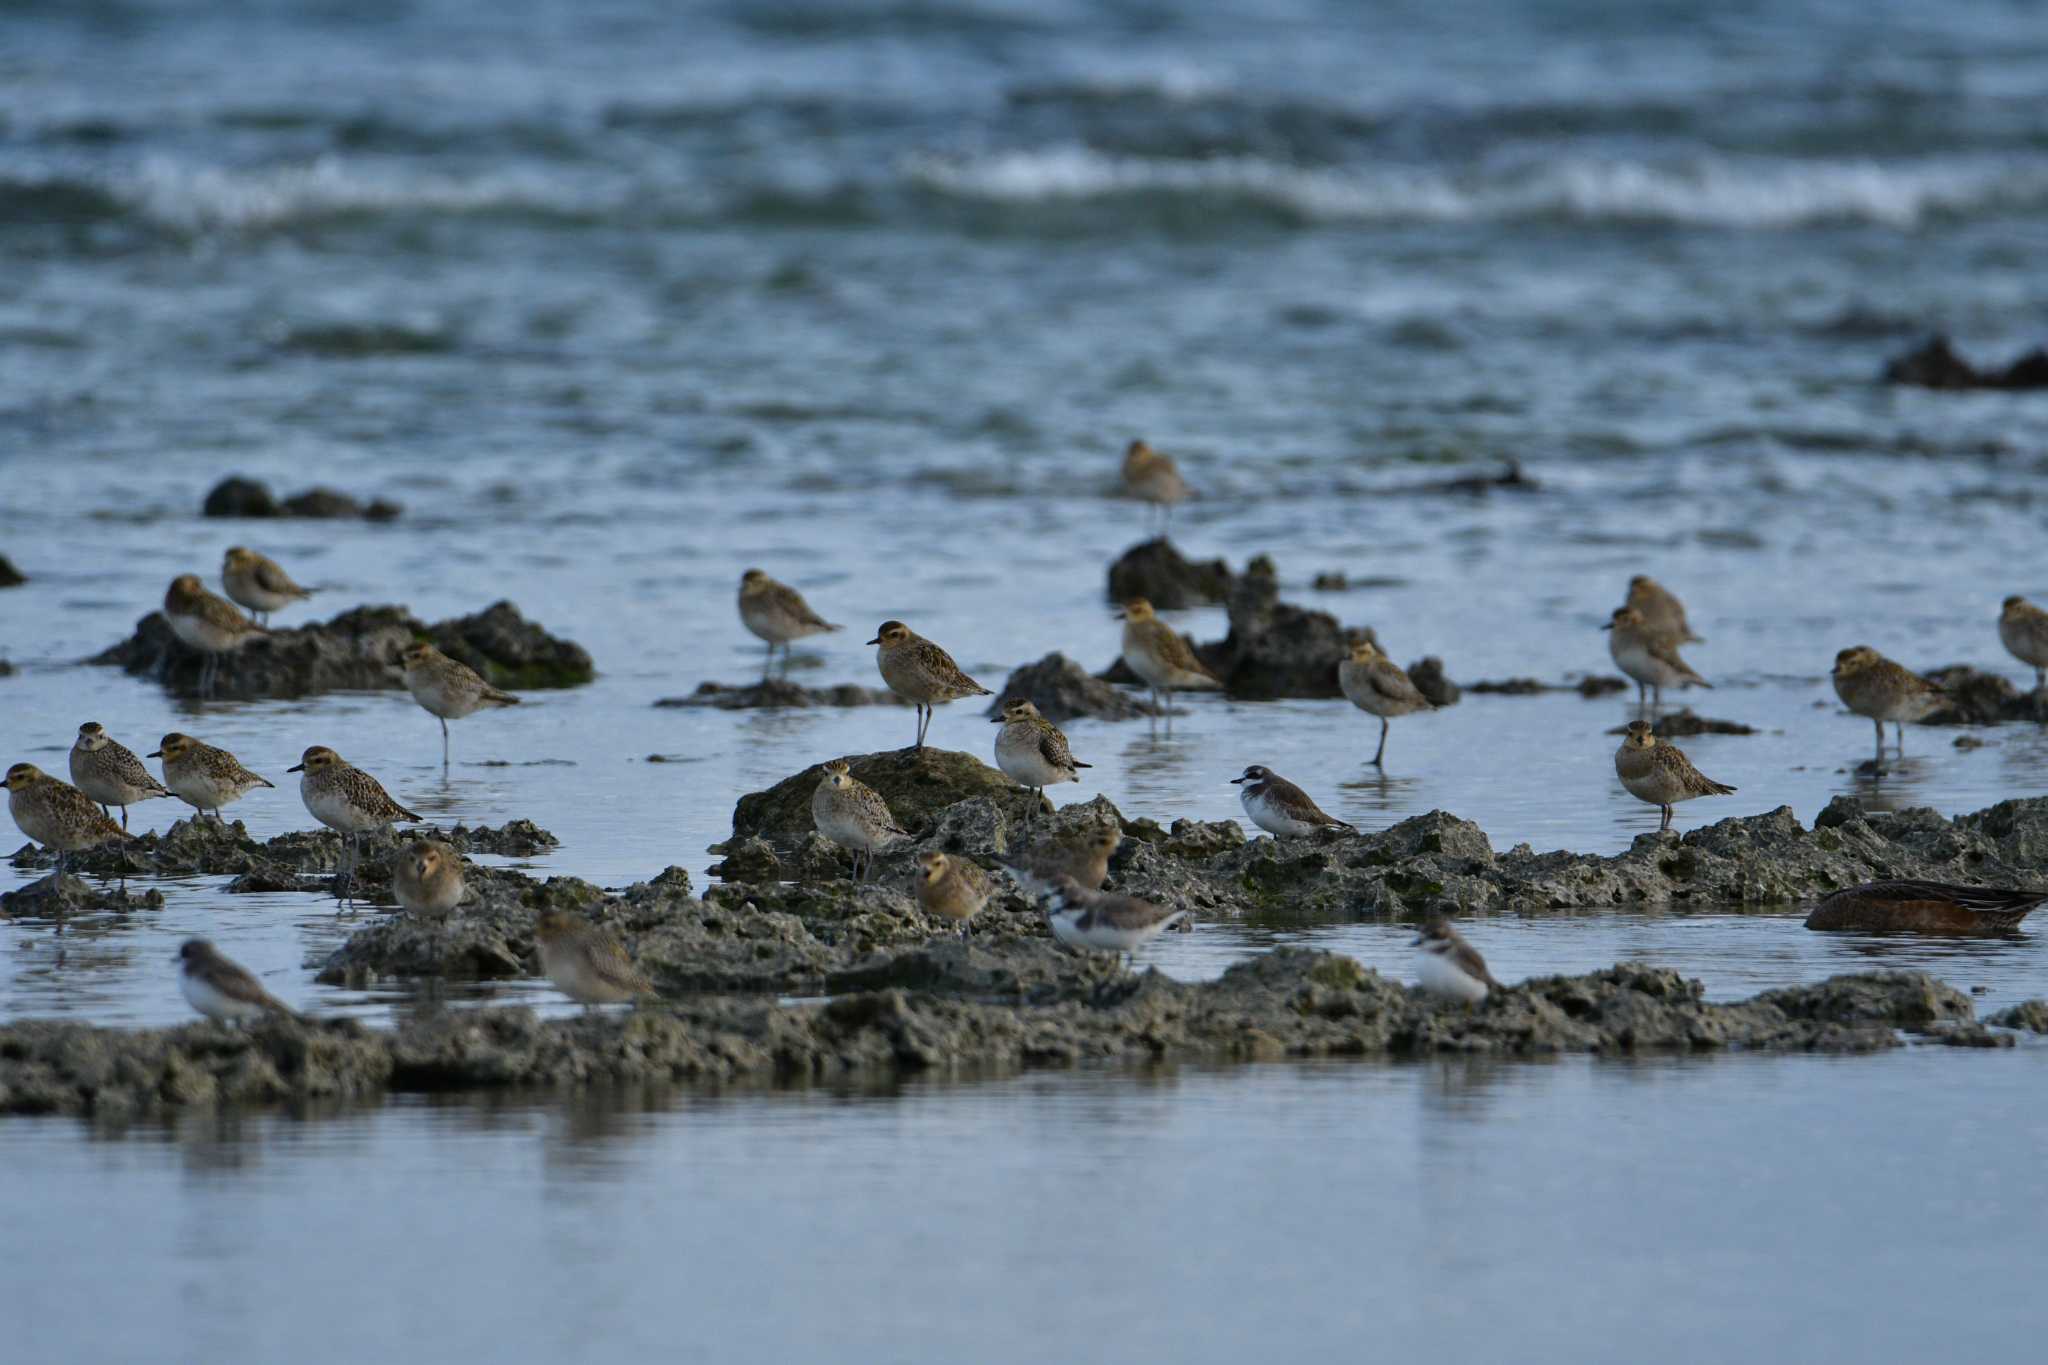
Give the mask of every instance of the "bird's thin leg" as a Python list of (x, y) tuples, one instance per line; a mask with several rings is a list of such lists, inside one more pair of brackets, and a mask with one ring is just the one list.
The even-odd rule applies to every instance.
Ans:
[(1874, 721), (1877, 748), (1874, 766), (1880, 771), (1882, 770), (1883, 742), (1882, 721)]
[(1389, 722), (1387, 718), (1381, 717), (1382, 727), (1378, 747), (1372, 761), (1373, 766), (1383, 768), (1383, 756), (1389, 730)]
[(437, 717), (442, 731), (444, 744), (444, 771), (448, 768), (450, 756), (449, 749), (449, 732), (445, 718)]
[(1661, 808), (1662, 816), (1659, 833), (1669, 829), (1673, 818), (1673, 806), (1665, 805)]
[(1903, 721), (1897, 721), (1895, 726), (1897, 741), (1897, 750), (1900, 757), (1904, 758), (1903, 739)]
[(122, 805), (122, 827), (125, 832), (128, 828), (128, 806)]
[(1172, 691), (1170, 687), (1165, 687), (1163, 691), (1164, 700), (1163, 707), (1167, 731), (1170, 735), (1173, 715), (1172, 706)]

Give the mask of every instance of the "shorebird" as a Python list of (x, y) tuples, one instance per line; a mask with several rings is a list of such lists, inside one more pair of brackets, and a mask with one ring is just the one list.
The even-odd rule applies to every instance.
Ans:
[(5, 777), (10, 815), (25, 836), (53, 851), (58, 859), (52, 886), (61, 893), (70, 855), (111, 842), (124, 842), (130, 838), (87, 794), (27, 763), (16, 763), (7, 770)]
[(73, 783), (111, 815), (109, 808), (117, 805), (122, 810), (121, 827), (128, 828), (128, 805), (173, 794), (149, 772), (136, 754), (108, 736), (99, 722), (83, 722), (68, 759)]
[(763, 676), (769, 677), (777, 645), (782, 645), (786, 672), (789, 664), (789, 646), (793, 641), (821, 633), (840, 630), (842, 626), (827, 621), (811, 608), (798, 591), (772, 578), (759, 568), (750, 568), (742, 575), (738, 595), (738, 609), (744, 628), (768, 644)]
[(195, 937), (184, 942), (179, 951), (181, 992), (195, 1011), (215, 1022), (238, 1021), (272, 1013), (295, 1019), (300, 1016), (269, 992), (248, 969), (219, 953), (209, 941)]
[(1134, 963), (1137, 950), (1190, 913), (1184, 909), (1174, 910), (1130, 896), (1084, 889), (1070, 877), (1059, 877), (1045, 901), (1048, 924), (1055, 938), (1071, 946), (1115, 953)]
[(2048, 689), (2048, 613), (2016, 594), (2004, 600), (1999, 621), (1999, 635), (2004, 647), (2017, 658), (2033, 667), (2036, 673), (2036, 694)]
[(862, 881), (871, 873), (874, 853), (887, 850), (910, 836), (898, 826), (883, 797), (872, 788), (852, 777), (844, 759), (824, 763), (824, 775), (813, 795), (811, 807), (815, 827), (830, 840), (855, 852), (855, 872)]
[(1639, 707), (1645, 704), (1645, 688), (1649, 690), (1648, 705), (1652, 708), (1661, 707), (1661, 689), (1671, 686), (1694, 685), (1711, 688), (1710, 684), (1678, 655), (1676, 639), (1651, 627), (1639, 610), (1625, 606), (1614, 610), (1609, 623), (1601, 628), (1610, 631), (1610, 653), (1616, 665), (1639, 685)]
[(1638, 574), (1630, 579), (1628, 592), (1624, 605), (1638, 612), (1652, 631), (1671, 640), (1675, 644), (1705, 642), (1691, 630), (1683, 604), (1677, 597), (1648, 576)]
[(1323, 812), (1301, 788), (1260, 765), (1251, 765), (1232, 784), (1241, 786), (1240, 797), (1244, 810), (1258, 826), (1277, 837), (1295, 837), (1308, 835), (1330, 828), (1352, 831), (1354, 827)]
[(1157, 616), (1151, 604), (1145, 598), (1134, 598), (1124, 604), (1119, 614), (1124, 623), (1121, 652), (1124, 663), (1149, 686), (1156, 706), (1164, 696), (1163, 711), (1170, 729), (1173, 690), (1221, 690), (1224, 684), (1199, 661), (1185, 639)]
[(953, 857), (939, 851), (929, 851), (919, 856), (915, 890), (920, 905), (926, 912), (958, 923), (962, 939), (971, 936), (970, 919), (983, 908), (993, 892), (993, 884), (986, 871), (963, 857)]
[(267, 625), (269, 614), (311, 596), (311, 591), (300, 586), (275, 562), (262, 554), (237, 546), (226, 550), (222, 575), (228, 597), (246, 609), (259, 614), (262, 624)]
[(898, 695), (913, 701), (919, 713), (915, 748), (921, 752), (935, 706), (966, 697), (991, 693), (962, 671), (945, 649), (916, 634), (899, 621), (890, 620), (881, 625), (875, 638), (866, 643), (879, 646), (877, 657), (878, 668), (887, 686)]
[(1169, 527), (1173, 508), (1189, 496), (1190, 489), (1172, 458), (1153, 449), (1143, 439), (1134, 439), (1128, 445), (1120, 468), (1126, 495), (1147, 503), (1163, 512), (1162, 532)]
[(219, 822), (221, 808), (257, 787), (274, 787), (271, 782), (243, 766), (230, 752), (201, 742), (185, 734), (174, 732), (162, 736), (159, 748), (148, 756), (161, 758), (165, 785), (178, 797), (193, 805), (198, 812), (211, 812)]
[(1876, 767), (1881, 770), (1884, 748), (1881, 729), (1888, 720), (1896, 725), (1899, 756), (1903, 757), (1903, 723), (1919, 720), (1941, 708), (1948, 699), (1939, 685), (1914, 673), (1867, 646), (1856, 646), (1838, 652), (1831, 677), (1838, 696), (1852, 712), (1873, 719), (1876, 735)]
[(352, 890), (357, 858), (356, 837), (362, 833), (382, 829), (398, 821), (418, 822), (425, 818), (396, 803), (374, 777), (341, 758), (332, 748), (314, 745), (304, 751), (301, 763), (287, 770), (301, 773), (301, 796), (309, 812), (323, 824), (343, 834), (348, 848), (347, 881), (337, 874), (337, 900), (341, 899), (344, 884)]
[(1657, 740), (1649, 723), (1640, 719), (1630, 722), (1615, 756), (1615, 769), (1623, 787), (1639, 800), (1661, 807), (1660, 833), (1671, 826), (1674, 804), (1701, 796), (1733, 794), (1737, 788), (1705, 778), (1678, 747)]
[(1046, 786), (1078, 781), (1078, 770), (1093, 766), (1073, 758), (1067, 738), (1058, 726), (1043, 717), (1031, 700), (1019, 699), (1009, 702), (992, 722), (1003, 727), (996, 738), (995, 753), (1000, 770), (1020, 784), (1031, 788), (1038, 797)]
[(1344, 695), (1356, 706), (1381, 719), (1379, 745), (1371, 762), (1374, 767), (1382, 767), (1390, 719), (1436, 708), (1418, 689), (1407, 674), (1369, 640), (1362, 640), (1353, 645), (1350, 656), (1339, 664), (1339, 683)]
[(449, 657), (427, 642), (418, 642), (406, 647), (400, 654), (404, 682), (416, 702), (439, 720), (444, 739), (444, 769), (449, 763), (448, 720), (466, 717), (481, 709), (519, 705), (520, 698), (489, 685), (473, 668)]
[(1417, 956), (1418, 984), (1425, 992), (1468, 1004), (1475, 1004), (1485, 998), (1491, 990), (1505, 989), (1491, 974), (1483, 957), (1441, 916), (1434, 916), (1420, 927), (1418, 936), (1411, 945), (1419, 950)]
[(1088, 891), (1099, 890), (1107, 878), (1109, 861), (1123, 840), (1120, 830), (1114, 825), (1090, 825), (1080, 830), (1055, 834), (1013, 859), (1004, 861), (1004, 866), (1026, 890), (1039, 895), (1049, 892), (1062, 877), (1070, 879)]
[(449, 844), (439, 840), (418, 839), (401, 851), (395, 865), (393, 883), (395, 897), (403, 910), (430, 917), (446, 916), (463, 900), (466, 890), (461, 857)]
[(534, 931), (542, 971), (562, 993), (589, 1009), (602, 1004), (616, 1003), (655, 993), (653, 983), (632, 961), (613, 933), (569, 911), (553, 911), (540, 917)]
[(217, 677), (220, 657), (267, 633), (232, 604), (206, 590), (197, 575), (187, 573), (174, 579), (166, 592), (162, 613), (174, 636), (188, 647), (205, 655), (199, 689), (202, 696), (210, 695)]
[(1914, 880), (1877, 881), (1845, 888), (1824, 898), (1804, 923), (1812, 930), (1909, 931), (1924, 933), (1962, 934), (2001, 932), (2013, 929), (2035, 907), (2048, 900), (2048, 890), (1981, 888)]

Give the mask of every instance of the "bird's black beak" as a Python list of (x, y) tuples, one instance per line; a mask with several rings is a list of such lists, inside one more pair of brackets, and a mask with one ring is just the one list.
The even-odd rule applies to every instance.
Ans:
[(305, 764), (301, 764), (292, 766), (285, 771), (289, 772), (299, 772), (303, 770)]
[(146, 755), (146, 757), (163, 757), (161, 749), (156, 751), (153, 751)]
[(872, 645), (877, 645), (881, 643), (880, 637), (878, 636), (865, 643)]
[(997, 717), (991, 718), (991, 723), (997, 724), (1001, 724), (1005, 723), (1005, 717), (999, 714)]
[(1613, 629), (1613, 624), (1611, 621), (1603, 624), (1598, 628), (1604, 631)]
[(1249, 780), (1247, 777), (1242, 776), (1236, 779), (1232, 779), (1230, 783), (1232, 785), (1239, 785)]

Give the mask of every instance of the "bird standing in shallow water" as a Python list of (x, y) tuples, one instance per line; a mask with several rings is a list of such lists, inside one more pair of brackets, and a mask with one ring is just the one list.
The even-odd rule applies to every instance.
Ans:
[(1350, 656), (1339, 664), (1339, 687), (1354, 705), (1381, 719), (1379, 745), (1371, 762), (1374, 767), (1383, 767), (1383, 757), (1391, 718), (1436, 709), (1407, 675), (1370, 640), (1362, 640), (1353, 645)]
[(1158, 617), (1148, 599), (1134, 598), (1125, 603), (1119, 614), (1124, 621), (1121, 654), (1124, 663), (1150, 687), (1154, 703), (1165, 715), (1168, 730), (1171, 726), (1172, 693), (1176, 690), (1222, 690), (1225, 684), (1202, 664), (1184, 638)]
[(869, 644), (878, 646), (877, 666), (887, 686), (898, 695), (913, 701), (918, 713), (915, 749), (922, 751), (935, 706), (966, 697), (991, 693), (962, 671), (945, 649), (917, 635), (899, 621), (885, 621)]
[(449, 763), (448, 720), (466, 717), (481, 709), (519, 705), (520, 698), (489, 685), (473, 668), (449, 657), (427, 642), (417, 642), (405, 648), (400, 656), (405, 684), (416, 702), (439, 720), (444, 742), (444, 769)]
[(1737, 788), (1707, 779), (1676, 746), (1657, 740), (1649, 723), (1640, 719), (1629, 723), (1615, 757), (1616, 772), (1624, 788), (1632, 795), (1661, 809), (1660, 833), (1671, 827), (1674, 804), (1701, 796), (1733, 794)]
[[(1652, 711), (1661, 706), (1661, 691), (1666, 687), (1689, 685), (1712, 688), (1710, 684), (1678, 655), (1676, 639), (1651, 627), (1638, 610), (1625, 606), (1615, 610), (1608, 624), (1601, 629), (1611, 632), (1609, 642), (1611, 656), (1618, 667), (1639, 685), (1639, 708), (1647, 704)], [(1650, 695), (1645, 703), (1645, 687)]]
[(301, 763), (287, 770), (302, 773), (301, 797), (309, 812), (323, 824), (343, 834), (347, 845), (347, 874), (337, 874), (336, 899), (341, 900), (344, 886), (352, 891), (357, 859), (357, 836), (402, 821), (418, 822), (424, 818), (395, 802), (375, 778), (341, 758), (334, 750), (325, 746), (313, 746), (304, 751)]
[(311, 592), (295, 583), (277, 563), (261, 554), (237, 545), (225, 553), (222, 575), (228, 597), (243, 607), (258, 614), (266, 628), (269, 614), (296, 601), (309, 599)]
[(1143, 439), (1133, 439), (1127, 447), (1121, 468), (1122, 479), (1127, 495), (1147, 503), (1162, 512), (1161, 535), (1169, 528), (1174, 507), (1189, 496), (1190, 489), (1172, 458), (1153, 449)]
[(104, 811), (113, 806), (122, 808), (121, 827), (128, 829), (128, 805), (174, 794), (146, 770), (139, 756), (107, 735), (102, 725), (90, 721), (80, 725), (78, 737), (70, 753), (69, 762), (73, 783), (90, 798), (100, 803)]
[(1999, 633), (2002, 645), (2017, 658), (2033, 667), (2036, 673), (2036, 695), (2048, 690), (2048, 613), (2020, 596), (2010, 596), (2004, 600), (1999, 621)]
[(1867, 646), (1854, 646), (1838, 652), (1831, 677), (1838, 696), (1852, 712), (1873, 719), (1876, 735), (1875, 768), (1883, 771), (1883, 724), (1891, 720), (1897, 728), (1898, 752), (1903, 758), (1903, 723), (1917, 721), (1940, 709), (1948, 700), (1941, 686), (1907, 669)]
[(767, 655), (764, 665), (764, 679), (770, 675), (777, 645), (782, 647), (786, 675), (789, 665), (790, 645), (794, 640), (841, 629), (840, 625), (828, 622), (812, 609), (798, 591), (772, 578), (759, 568), (749, 568), (742, 576), (738, 596), (738, 609), (743, 624), (747, 630), (767, 643)]

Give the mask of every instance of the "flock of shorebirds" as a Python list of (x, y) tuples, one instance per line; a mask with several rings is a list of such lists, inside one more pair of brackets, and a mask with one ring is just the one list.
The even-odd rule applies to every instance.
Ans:
[[(24, 833), (56, 853), (59, 889), (69, 854), (127, 839), (128, 806), (171, 795), (212, 816), (255, 788), (274, 786), (226, 751), (179, 732), (165, 735), (149, 757), (162, 759), (161, 781), (96, 722), (86, 722), (70, 753), (71, 784), (21, 762), (6, 771), (10, 814)], [(1052, 935), (1071, 946), (1129, 956), (1189, 913), (1101, 889), (1120, 833), (1105, 828), (1005, 865), (1044, 905)], [(312, 595), (272, 560), (239, 546), (224, 557), (222, 599), (190, 573), (173, 580), (162, 613), (179, 641), (206, 656), (203, 693), (217, 677), (219, 658), (268, 633), (258, 619)], [(2011, 928), (2048, 894), (1893, 880), (1850, 888), (1826, 898), (1809, 919), (1809, 927), (1969, 932)], [(1606, 625), (1613, 662), (1638, 686), (1638, 704), (1654, 713), (1666, 688), (1711, 685), (1679, 655), (1682, 645), (1700, 643), (1677, 596), (1640, 574)], [(294, 768), (307, 811), (347, 840), (348, 857), (334, 884), (338, 900), (353, 890), (357, 835), (423, 818), (395, 801), (376, 779), (326, 746), (314, 745)], [(556, 911), (536, 925), (542, 969), (562, 992), (588, 1006), (634, 999), (654, 989), (612, 934), (579, 916)], [(939, 645), (891, 619), (870, 640), (884, 684), (916, 708), (915, 750), (923, 750), (936, 706), (989, 693)], [(1946, 704), (1942, 687), (1863, 645), (1838, 653), (1831, 680), (1845, 706), (1874, 722), (1881, 769), (1885, 722), (1902, 729)], [(870, 876), (874, 856), (909, 840), (882, 797), (839, 760), (826, 763), (810, 807), (817, 830), (854, 854), (856, 876)], [(1174, 691), (1221, 690), (1224, 684), (1145, 599), (1123, 602), (1121, 660), (1151, 690), (1156, 714), (1170, 719)], [(1641, 717), (1629, 723), (1615, 755), (1616, 778), (1633, 797), (1660, 808), (1662, 834), (1679, 802), (1737, 790), (1707, 777)], [(993, 750), (1000, 770), (1036, 795), (1092, 766), (1075, 758), (1066, 735), (1027, 699), (1003, 707)], [(408, 692), (441, 724), (444, 766), (449, 752), (447, 721), (519, 701), (425, 641), (405, 647), (398, 660)], [(1383, 766), (1390, 720), (1435, 708), (1404, 671), (1368, 639), (1338, 665), (1341, 692), (1382, 726), (1371, 765)], [(196, 938), (181, 948), (181, 981), (194, 1009), (219, 1020), (287, 1010), (247, 971)], [(742, 625), (767, 645), (766, 670), (798, 640), (842, 628), (815, 612), (797, 590), (751, 568), (740, 580), (737, 606)], [(1256, 763), (1233, 780), (1248, 818), (1278, 839), (1354, 828), (1326, 813), (1297, 785)], [(445, 916), (466, 897), (461, 856), (442, 840), (419, 839), (402, 848), (392, 877), (395, 898), (411, 914)], [(1474, 1002), (1499, 986), (1476, 951), (1441, 917), (1417, 937), (1419, 985), (1442, 996)], [(981, 866), (934, 850), (920, 856), (913, 888), (924, 910), (967, 927), (997, 888)], [(1133, 440), (1121, 467), (1126, 492), (1169, 518), (1191, 489), (1170, 457)], [(2036, 670), (2037, 690), (2048, 690), (2048, 614), (2019, 596), (2004, 601), (1998, 630), (2006, 649)]]

